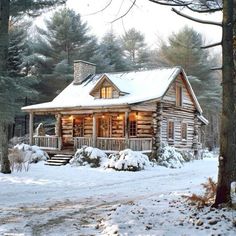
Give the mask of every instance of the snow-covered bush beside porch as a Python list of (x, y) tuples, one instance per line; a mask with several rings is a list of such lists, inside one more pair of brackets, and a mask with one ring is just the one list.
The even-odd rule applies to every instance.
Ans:
[(105, 165), (105, 164), (108, 160), (106, 153), (99, 149), (91, 147), (85, 146), (81, 147), (83, 148), (77, 150), (74, 156), (70, 161), (70, 164), (76, 166), (80, 166), (101, 167)]
[(37, 145), (31, 146), (27, 144), (22, 143), (20, 144), (15, 145), (13, 149), (17, 149), (23, 152), (24, 154), (24, 159), (30, 163), (36, 163), (40, 161), (45, 161), (50, 158), (49, 157), (47, 153), (39, 148), (40, 147), (36, 146)]
[(112, 168), (116, 170), (117, 170), (138, 171), (143, 169), (148, 166), (150, 166), (150, 163), (147, 155), (143, 154), (142, 153), (137, 151), (133, 151), (129, 149), (124, 149), (126, 150), (120, 151), (121, 152), (115, 154), (111, 154), (109, 157), (109, 160), (107, 164), (107, 168)]

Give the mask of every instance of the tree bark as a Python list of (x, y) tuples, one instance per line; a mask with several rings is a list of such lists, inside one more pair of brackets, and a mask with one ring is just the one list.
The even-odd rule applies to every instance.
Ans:
[(223, 78), (222, 82), (223, 90), (223, 101), (222, 110), (221, 125), (220, 148), (219, 167), (218, 176), (218, 180), (216, 196), (215, 202), (214, 206), (224, 203), (231, 203), (231, 198), (230, 193), (231, 183), (235, 177), (234, 174), (235, 170), (236, 150), (236, 135), (234, 131), (236, 130), (236, 114), (235, 110), (236, 94), (235, 89), (236, 83), (234, 63), (233, 56), (233, 35), (234, 19), (233, 14), (236, 9), (234, 9), (234, 0), (224, 0), (223, 5), (223, 36), (222, 40), (223, 60)]
[(5, 174), (7, 174), (11, 173), (9, 160), (8, 159), (8, 123), (6, 122), (0, 122), (0, 145), (1, 163), (1, 172)]
[[(0, 0), (0, 76), (6, 76), (7, 74), (7, 68), (8, 48), (9, 41), (8, 30), (9, 18), (10, 0)], [(9, 122), (5, 121), (7, 120), (2, 120), (0, 116), (0, 141), (1, 163), (1, 172), (7, 174), (7, 173), (11, 173), (10, 166), (8, 158), (8, 128)]]
[(0, 0), (0, 75), (2, 75), (6, 74), (7, 63), (8, 55), (8, 48), (9, 40), (8, 31), (9, 13), (9, 9), (10, 0)]

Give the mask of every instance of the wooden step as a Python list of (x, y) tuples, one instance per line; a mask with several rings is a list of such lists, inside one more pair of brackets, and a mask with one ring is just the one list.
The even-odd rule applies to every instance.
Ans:
[(66, 165), (68, 162), (69, 164), (69, 162), (72, 157), (72, 155), (57, 154), (57, 155), (52, 156), (51, 159), (47, 160), (47, 162), (45, 162), (45, 165), (58, 166)]
[(53, 166), (62, 166), (62, 164), (60, 163), (52, 163), (46, 162), (43, 164)]
[(70, 157), (57, 157), (53, 156), (50, 160), (66, 160), (68, 161), (72, 158)]
[(51, 162), (60, 163), (68, 163), (68, 161), (66, 160), (58, 160), (60, 159), (53, 160), (49, 159), (51, 160), (47, 160), (47, 162)]

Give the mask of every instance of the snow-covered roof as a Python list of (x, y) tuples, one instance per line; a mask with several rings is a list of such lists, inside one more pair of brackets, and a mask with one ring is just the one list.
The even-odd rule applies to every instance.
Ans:
[[(182, 72), (188, 88), (191, 94), (196, 107), (199, 112), (203, 113), (199, 104), (188, 80), (182, 68), (180, 67), (175, 67), (171, 68), (164, 68), (149, 70), (128, 72), (116, 73), (97, 74), (92, 76), (81, 84), (76, 86), (72, 83), (63, 90), (53, 101), (24, 107), (21, 110), (27, 111), (31, 111), (56, 109), (69, 108), (104, 107), (128, 105), (155, 99), (161, 99), (164, 95), (175, 78)], [(126, 94), (118, 98), (106, 99), (97, 99), (89, 94), (104, 76), (105, 75), (122, 92)]]

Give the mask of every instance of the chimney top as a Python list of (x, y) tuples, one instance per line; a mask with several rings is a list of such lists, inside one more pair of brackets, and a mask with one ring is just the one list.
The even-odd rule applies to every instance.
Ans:
[(79, 85), (83, 83), (83, 82), (89, 75), (94, 74), (95, 74), (96, 70), (96, 65), (92, 63), (86, 61), (80, 60), (75, 60), (74, 63), (74, 79), (73, 84), (75, 85)]

